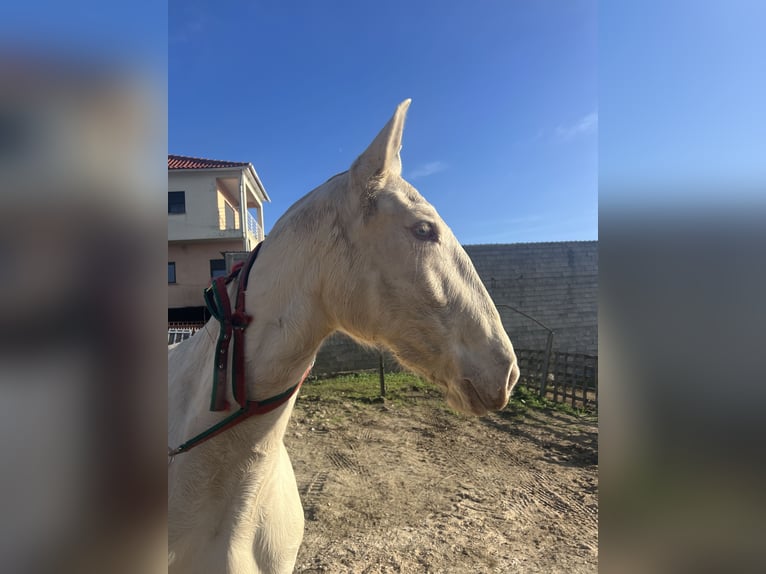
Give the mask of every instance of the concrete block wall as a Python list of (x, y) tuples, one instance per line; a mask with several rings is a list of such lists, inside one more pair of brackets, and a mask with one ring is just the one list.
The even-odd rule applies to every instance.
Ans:
[(544, 349), (548, 331), (521, 315), (500, 305), (508, 305), (533, 317), (555, 331), (554, 351), (598, 355), (597, 309), (598, 305), (598, 241), (573, 242), (530, 243), (501, 245), (474, 245), (465, 247), (486, 287), (499, 309), (504, 324), (516, 348)]
[[(315, 375), (325, 375), (379, 369), (379, 350), (374, 348), (370, 349), (358, 344), (351, 338), (341, 333), (335, 333), (325, 340), (317, 356), (315, 365), (311, 373)], [(384, 351), (384, 369), (388, 372), (402, 370), (390, 353)]]
[[(598, 289), (598, 241), (563, 242), (481, 245), (469, 245), (464, 247), (499, 310), (504, 325), (517, 349), (545, 349), (547, 331), (526, 317), (502, 306), (507, 305), (533, 317), (555, 331), (553, 351), (598, 355), (597, 301)], [(344, 335), (336, 334), (325, 341), (318, 355), (314, 370), (315, 375), (378, 368), (378, 351), (363, 348)], [(399, 368), (391, 357), (385, 354), (386, 370), (395, 370)]]

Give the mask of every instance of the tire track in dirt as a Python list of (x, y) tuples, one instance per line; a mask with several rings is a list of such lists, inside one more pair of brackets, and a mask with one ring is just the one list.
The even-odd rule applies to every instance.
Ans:
[[(517, 548), (510, 555), (515, 555), (520, 546), (534, 545), (525, 552), (532, 557), (545, 540), (557, 540), (556, 552), (545, 559), (556, 561), (564, 559), (562, 552), (576, 553), (588, 560), (597, 550), (598, 527), (597, 480), (566, 480), (570, 473), (548, 459), (536, 446), (531, 454), (524, 436), (516, 438), (511, 427), (499, 433), (493, 429), (487, 431), (487, 444), (498, 444), (498, 450), (490, 455), (472, 457), (466, 455), (466, 441), (453, 451), (440, 449), (432, 455), (432, 461), (441, 460), (440, 467), (455, 463), (455, 452), (463, 453), (462, 468), (466, 473), (451, 496), (452, 510), (437, 517), (437, 521), (458, 524), (464, 529), (479, 528), (486, 533), (488, 544), (497, 549)], [(572, 524), (577, 524), (577, 533), (572, 532)], [(524, 448), (520, 448), (519, 439), (525, 443)], [(543, 560), (537, 555), (534, 560)]]
[(441, 416), (437, 415), (425, 418), (425, 427), (412, 427), (418, 433), (415, 445), (416, 450), (424, 460), (429, 462), (441, 471), (442, 477), (463, 477), (472, 472), (473, 468), (458, 452), (463, 450), (458, 448), (451, 448), (457, 441), (454, 437), (455, 433), (453, 423), (444, 420)]
[[(587, 463), (592, 457), (571, 457), (578, 433), (594, 431), (573, 419), (569, 427), (543, 413), (531, 420), (507, 417), (490, 422), (456, 416), (441, 410), (388, 404), (386, 409), (373, 407), (328, 424), (329, 433), (311, 432), (291, 449), (302, 499), (309, 519), (296, 573), (339, 573), (448, 572), (456, 574), (527, 572), (531, 573), (591, 574), (596, 571), (598, 551), (597, 522), (598, 486), (597, 466)], [(588, 442), (586, 454), (593, 451)]]
[(358, 439), (362, 442), (372, 442), (375, 438), (373, 434), (369, 428), (363, 428), (357, 434)]
[(342, 471), (346, 471), (364, 478), (369, 478), (370, 474), (368, 469), (359, 463), (358, 458), (353, 448), (350, 448), (349, 451), (343, 452), (339, 450), (334, 450), (328, 453), (328, 457), (333, 466)]
[[(597, 538), (598, 524), (597, 501), (583, 489), (583, 485), (564, 483), (556, 468), (543, 458), (531, 460), (505, 447), (500, 447), (494, 456), (466, 457), (468, 442), (451, 440), (452, 427), (438, 415), (429, 418), (416, 443), (416, 448), (421, 454), (421, 460), (438, 469), (438, 473), (457, 482), (455, 491), (448, 497), (453, 507), (431, 515), (434, 519), (451, 517), (463, 523), (473, 520), (479, 523), (493, 521), (499, 524), (513, 524), (514, 528), (535, 527), (545, 515), (552, 523), (555, 531), (557, 522), (576, 522), (585, 536)], [(507, 435), (495, 436), (494, 432), (488, 429), (488, 436), (507, 440)], [(496, 477), (488, 483), (483, 478), (489, 473)], [(498, 477), (507, 474), (507, 482)], [(511, 426), (504, 431), (513, 432)]]
[(555, 469), (538, 468), (528, 463), (515, 468), (514, 483), (504, 501), (504, 507), (515, 525), (522, 527), (539, 525), (545, 516), (551, 532), (561, 534), (559, 524), (577, 524), (581, 537), (588, 539), (597, 539), (598, 531), (598, 521), (597, 500), (590, 500), (581, 490), (564, 484)]
[(379, 522), (380, 518), (376, 513), (376, 508), (387, 493), (385, 489), (376, 484), (374, 489), (371, 473), (360, 454), (358, 447), (360, 441), (355, 437), (342, 433), (336, 436), (330, 433), (322, 437), (322, 449), (314, 464), (323, 466), (323, 470), (314, 474), (311, 481), (307, 484), (302, 492), (302, 498), (305, 517), (310, 520), (334, 521), (338, 519), (338, 514), (343, 514), (342, 527), (346, 532), (360, 531)]
[(300, 497), (304, 511), (304, 516), (306, 520), (317, 520), (317, 508), (321, 501), (322, 495), (326, 485), (329, 473), (325, 471), (320, 471), (315, 473), (305, 485), (299, 487), (299, 491)]

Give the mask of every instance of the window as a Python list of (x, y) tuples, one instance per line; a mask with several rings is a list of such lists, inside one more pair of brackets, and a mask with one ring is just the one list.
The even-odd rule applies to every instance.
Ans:
[(226, 275), (226, 265), (224, 259), (210, 259), (210, 271), (212, 279)]
[(168, 214), (185, 214), (185, 191), (173, 191), (168, 193)]
[(168, 283), (171, 284), (175, 284), (176, 282), (176, 275), (175, 262), (168, 262)]

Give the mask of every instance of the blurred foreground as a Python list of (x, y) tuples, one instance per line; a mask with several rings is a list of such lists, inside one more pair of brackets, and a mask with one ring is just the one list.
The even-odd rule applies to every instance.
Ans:
[(147, 572), (164, 570), (166, 497), (165, 464), (165, 286), (162, 275), (166, 242), (161, 189), (166, 183), (164, 93), (147, 72), (113, 62), (44, 51), (17, 50), (0, 51), (0, 182), (0, 456), (2, 460), (0, 556), (3, 572)]

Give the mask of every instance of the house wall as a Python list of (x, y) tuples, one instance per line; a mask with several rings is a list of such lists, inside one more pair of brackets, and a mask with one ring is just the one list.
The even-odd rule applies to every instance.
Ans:
[[(226, 229), (240, 229), (240, 215), (238, 207), (237, 209), (238, 202), (233, 198), (223, 189), (217, 189), (217, 201), (218, 219), (219, 227), (223, 226)], [(226, 207), (230, 208), (232, 216), (231, 221), (226, 220)]]
[[(217, 185), (216, 177), (239, 177), (240, 172), (235, 170), (230, 173), (226, 172), (203, 173), (195, 172), (177, 172), (169, 171), (168, 176), (168, 191), (185, 191), (186, 213), (182, 214), (168, 214), (168, 241), (230, 238), (241, 237), (243, 233), (238, 229), (225, 230), (220, 228), (219, 221), (219, 209), (223, 204), (223, 196)], [(239, 198), (229, 198), (233, 205), (238, 205)]]
[[(577, 242), (538, 243), (464, 246), (496, 305), (509, 305), (533, 317), (555, 331), (554, 351), (598, 355), (597, 299), (598, 289), (598, 243), (594, 241)], [(317, 357), (314, 373), (322, 374), (378, 368), (378, 353), (361, 347), (344, 335), (336, 334), (325, 341)], [(500, 307), (501, 319), (516, 349), (545, 349), (547, 331), (529, 319), (513, 311)], [(387, 366), (396, 368), (394, 361), (388, 357)]]
[(236, 240), (199, 243), (168, 243), (168, 262), (174, 261), (176, 265), (176, 284), (168, 284), (168, 308), (175, 308), (195, 306), (204, 306), (203, 291), (210, 283), (210, 267), (209, 260), (214, 259), (224, 259), (222, 252), (242, 250), (242, 240)]

